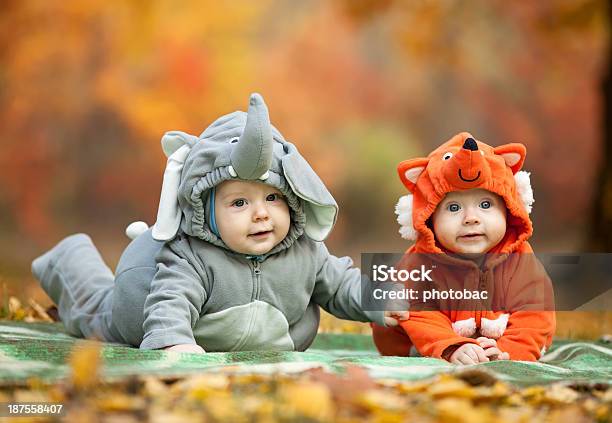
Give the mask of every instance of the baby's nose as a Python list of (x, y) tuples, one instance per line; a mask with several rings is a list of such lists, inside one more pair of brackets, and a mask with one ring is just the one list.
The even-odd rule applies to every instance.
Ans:
[(471, 209), (473, 208), (468, 208), (466, 211), (464, 218), (464, 224), (476, 224), (480, 222), (480, 221), (479, 217), (475, 210)]
[(269, 213), (267, 207), (263, 204), (257, 204), (254, 210), (253, 218), (256, 220), (264, 220), (269, 218)]

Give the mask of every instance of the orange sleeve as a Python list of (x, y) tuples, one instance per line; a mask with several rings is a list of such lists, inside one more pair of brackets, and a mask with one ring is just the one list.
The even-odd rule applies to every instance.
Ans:
[(508, 352), (511, 360), (518, 360), (535, 361), (539, 359), (543, 348), (550, 346), (556, 325), (556, 320), (554, 310), (554, 295), (551, 282), (544, 268), (535, 255), (529, 253), (521, 256), (521, 262), (512, 278), (508, 292), (507, 304), (510, 315), (507, 327), (503, 335), (497, 341), (498, 348), (504, 352)]
[(536, 361), (540, 358), (542, 348), (550, 346), (555, 329), (555, 313), (552, 311), (518, 311), (511, 314), (509, 319), (507, 328), (502, 337), (497, 340), (498, 348), (503, 352), (508, 352), (512, 360)]
[(408, 320), (400, 322), (401, 327), (406, 331), (419, 353), (425, 356), (441, 358), (445, 349), (453, 345), (461, 345), (467, 343), (472, 343), (477, 344), (475, 339), (459, 336), (453, 331), (451, 321), (444, 313), (437, 311), (410, 311), (410, 316)]

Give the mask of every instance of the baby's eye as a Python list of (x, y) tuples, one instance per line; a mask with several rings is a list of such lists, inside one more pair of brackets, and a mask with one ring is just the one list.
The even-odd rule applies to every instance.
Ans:
[(451, 212), (456, 212), (460, 210), (460, 206), (459, 205), (455, 203), (452, 203), (447, 206), (447, 210), (449, 210)]
[(485, 200), (480, 203), (480, 207), (484, 209), (489, 209), (492, 205), (490, 201), (489, 200)]
[(266, 197), (266, 201), (275, 201), (280, 199), (281, 197), (281, 195), (276, 193), (272, 194), (270, 194)]
[(247, 202), (243, 199), (236, 199), (238, 200), (234, 200), (231, 205), (235, 207), (243, 207), (246, 203)]

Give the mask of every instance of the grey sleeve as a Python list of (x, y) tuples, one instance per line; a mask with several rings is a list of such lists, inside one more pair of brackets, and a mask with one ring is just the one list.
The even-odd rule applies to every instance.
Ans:
[(313, 300), (328, 312), (341, 319), (369, 322), (375, 322), (385, 327), (383, 311), (369, 311), (363, 310), (361, 298), (362, 290), (361, 271), (353, 266), (353, 261), (348, 257), (339, 258), (330, 254), (322, 241), (318, 247), (318, 261), (319, 265), (313, 295)]
[(178, 344), (196, 344), (192, 329), (199, 318), (200, 312), (207, 297), (202, 278), (206, 275), (200, 275), (188, 260), (176, 254), (172, 249), (165, 245), (157, 256), (157, 271), (151, 283), (151, 288), (144, 305), (143, 341), (140, 345), (140, 349), (157, 349)]

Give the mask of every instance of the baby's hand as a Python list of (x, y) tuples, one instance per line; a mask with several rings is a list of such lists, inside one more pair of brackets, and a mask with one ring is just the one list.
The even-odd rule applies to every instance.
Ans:
[(480, 337), (476, 339), (479, 344), (485, 351), (486, 356), (492, 361), (497, 360), (509, 360), (509, 353), (499, 350), (496, 343), (495, 339), (484, 337)]
[(385, 311), (384, 314), (384, 320), (386, 325), (389, 326), (396, 326), (399, 324), (398, 320), (404, 321), (409, 319), (409, 312), (407, 311)]
[(169, 351), (181, 352), (192, 353), (205, 353), (205, 350), (200, 346), (196, 344), (179, 344), (164, 348), (164, 350)]
[(483, 362), (488, 362), (489, 358), (486, 356), (485, 351), (481, 346), (472, 343), (468, 343), (460, 346), (451, 356), (449, 362), (456, 364), (477, 364)]

